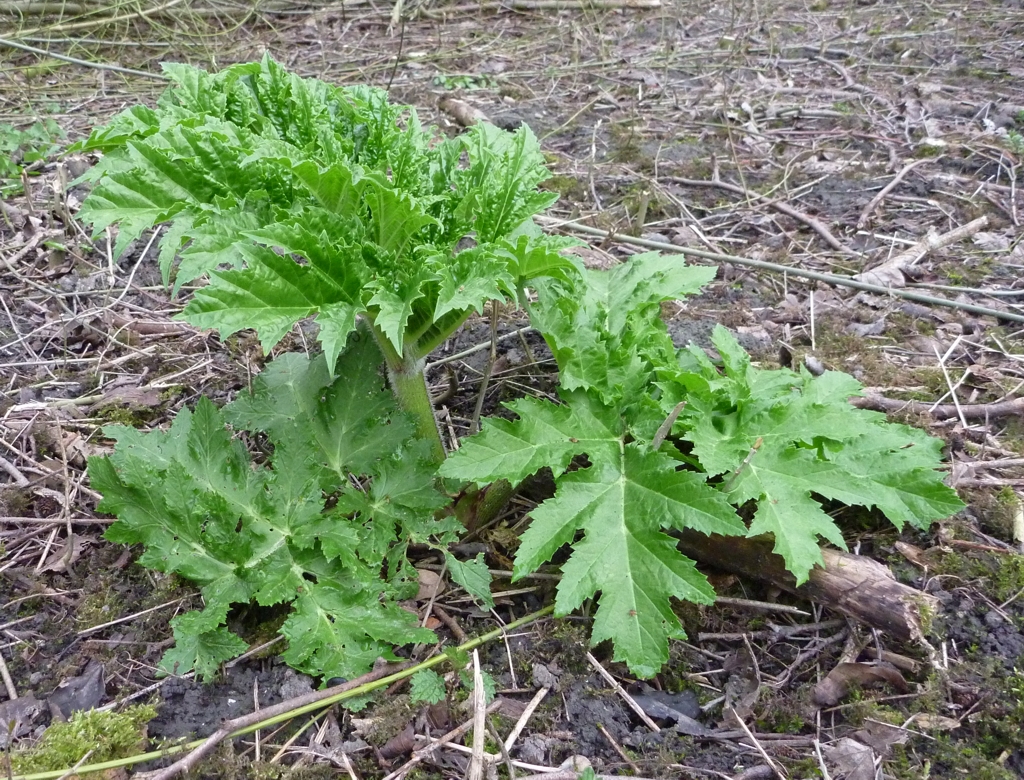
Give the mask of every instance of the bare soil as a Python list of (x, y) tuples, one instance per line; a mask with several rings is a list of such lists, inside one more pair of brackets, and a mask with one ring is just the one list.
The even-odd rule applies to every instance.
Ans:
[[(72, 141), (129, 104), (155, 101), (161, 83), (107, 65), (157, 73), (159, 61), (184, 59), (211, 69), (270, 53), (298, 72), (334, 82), (378, 84), (453, 134), (461, 129), (446, 107), (460, 99), (508, 128), (526, 122), (542, 140), (555, 176), (545, 185), (561, 193), (551, 226), (601, 228), (586, 262), (611, 265), (639, 248), (630, 237), (730, 256), (704, 294), (663, 311), (676, 341), (702, 344), (716, 323), (725, 323), (764, 364), (814, 362), (851, 373), (889, 399), (980, 406), (1019, 398), (1024, 376), (1021, 227), (1024, 148), (1024, 9), (1012, 0), (853, 2), (660, 2), (533, 3), (406, 4), (402, 23), (390, 24), (392, 8), (365, 3), (266, 7), (240, 17), (230, 6), (200, 16), (192, 4), (100, 25), (0, 9), (8, 40), (100, 64), (96, 69), (0, 45), (0, 125), (53, 117)], [(539, 623), (486, 648), (483, 661), (506, 703), (494, 722), (503, 739), (537, 689), (551, 690), (509, 752), (521, 777), (584, 755), (599, 773), (657, 777), (1008, 778), (1024, 776), (1024, 508), (1024, 425), (1020, 417), (930, 413), (893, 410), (893, 415), (947, 439), (952, 483), (971, 507), (926, 533), (897, 533), (871, 516), (840, 515), (849, 547), (887, 564), (901, 581), (937, 597), (942, 608), (925, 620), (926, 642), (908, 645), (759, 581), (707, 569), (721, 596), (760, 604), (678, 605), (690, 639), (673, 643), (671, 663), (642, 687), (599, 646), (592, 653), (634, 694), (662, 697), (662, 709), (642, 698), (661, 731), (648, 727), (587, 661), (588, 615)], [(220, 721), (319, 687), (276, 660), (274, 645), (231, 666), (216, 684), (158, 677), (154, 666), (170, 642), (169, 618), (198, 602), (190, 584), (140, 568), (139, 551), (107, 543), (84, 470), (86, 457), (109, 450), (99, 429), (110, 422), (158, 427), (205, 394), (221, 403), (243, 389), (267, 359), (250, 333), (222, 340), (171, 319), (181, 306), (161, 285), (153, 246), (142, 241), (121, 258), (110, 257), (106, 236), (91, 239), (73, 219), (84, 190), (61, 191), (90, 161), (32, 162), (27, 192), (6, 197), (0, 227), (0, 539), (0, 714), (14, 722), (14, 695), (44, 701), (70, 682), (82, 707), (154, 701), (160, 714), (148, 727), (153, 740), (207, 735)], [(197, 771), (202, 777), (268, 777), (280, 773), (383, 778), (409, 756), (390, 739), (407, 728), (437, 736), (469, 717), (457, 702), (428, 712), (399, 689), (360, 712), (333, 711), (311, 728), (301, 719), (280, 733), (239, 738)], [(454, 437), (469, 431), (489, 351), (490, 323), (480, 318), (438, 352), (430, 372), (442, 421)], [(945, 233), (982, 217), (988, 223), (955, 243), (925, 251), (905, 273), (913, 292), (997, 310), (992, 316), (807, 280), (800, 270), (848, 277), (877, 266), (934, 232)], [(538, 335), (527, 330), (500, 341), (483, 413), (501, 413), (500, 402), (554, 387), (550, 357)], [(551, 581), (511, 584), (497, 575), (498, 608), (488, 616), (450, 590), (436, 602), (470, 636), (551, 603)], [(515, 500), (515, 513), (475, 538), (495, 571), (510, 568), (516, 530), (546, 487), (537, 483)], [(273, 638), (273, 616), (251, 608), (232, 617), (254, 648)], [(848, 688), (830, 704), (815, 703), (814, 687), (842, 665), (860, 663)], [(422, 776), (462, 776), (467, 755), (445, 748), (416, 770)], [(16, 743), (28, 746), (56, 715), (43, 706), (21, 718)], [(502, 312), (499, 334), (527, 327), (520, 314)], [(863, 673), (880, 655), (893, 665), (882, 678)], [(794, 273), (752, 268), (743, 258), (781, 264)], [(297, 330), (279, 349), (304, 349), (307, 335)], [(745, 715), (742, 729), (723, 712), (723, 702)], [(83, 683), (98, 663), (103, 668), (100, 688)]]

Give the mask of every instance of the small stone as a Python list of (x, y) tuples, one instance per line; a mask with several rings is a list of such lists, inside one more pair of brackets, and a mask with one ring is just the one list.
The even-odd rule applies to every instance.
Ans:
[(518, 757), (522, 762), (538, 765), (545, 765), (547, 762), (548, 753), (552, 740), (541, 735), (530, 735), (520, 743), (518, 750)]
[(558, 683), (558, 679), (556, 675), (552, 673), (550, 669), (544, 665), (536, 662), (533, 666), (533, 683), (535, 687), (542, 688), (557, 689)]

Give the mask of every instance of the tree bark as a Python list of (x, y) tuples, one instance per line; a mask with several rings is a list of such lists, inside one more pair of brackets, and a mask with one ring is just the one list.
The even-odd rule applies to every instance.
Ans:
[(812, 569), (808, 582), (798, 586), (793, 576), (785, 567), (783, 559), (772, 552), (772, 543), (761, 538), (750, 539), (715, 535), (708, 536), (692, 531), (682, 533), (679, 548), (683, 553), (698, 561), (731, 572), (772, 584), (789, 593), (815, 601), (881, 631), (902, 642), (923, 642), (922, 618), (936, 614), (940, 603), (932, 596), (898, 582), (887, 567), (873, 559), (828, 548), (821, 548), (825, 566)]

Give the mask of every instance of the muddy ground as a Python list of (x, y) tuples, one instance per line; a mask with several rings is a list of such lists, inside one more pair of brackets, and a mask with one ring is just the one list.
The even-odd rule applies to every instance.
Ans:
[[(715, 322), (729, 326), (765, 365), (813, 360), (851, 373), (890, 403), (894, 418), (925, 427), (949, 441), (950, 479), (970, 508), (927, 532), (897, 532), (861, 517), (843, 517), (848, 546), (889, 566), (901, 582), (935, 596), (941, 607), (924, 621), (925, 642), (902, 643), (827, 608), (753, 579), (707, 569), (721, 596), (755, 602), (679, 607), (690, 639), (673, 643), (671, 663), (643, 689), (598, 646), (593, 653), (642, 703), (661, 730), (646, 725), (587, 661), (587, 616), (542, 621), (485, 648), (482, 659), (505, 703), (494, 723), (503, 738), (539, 688), (550, 692), (494, 771), (521, 777), (584, 755), (599, 773), (676, 778), (1010, 778), (1024, 775), (1024, 508), (1024, 432), (1019, 405), (1000, 412), (1024, 385), (1021, 164), (1024, 159), (1024, 12), (1020, 2), (647, 2), (406, 4), (402, 23), (391, 24), (392, 8), (365, 3), (261, 7), (177, 5), (140, 18), (136, 7), (117, 9), (118, 19), (40, 17), (41, 4), (0, 6), (0, 100), (0, 121), (21, 129), (50, 117), (72, 141), (129, 104), (156, 100), (158, 62), (178, 59), (213, 68), (271, 53), (296, 71), (335, 82), (381, 85), (451, 133), (460, 131), (450, 101), (463, 101), (505, 127), (527, 122), (542, 141), (555, 176), (545, 185), (561, 194), (548, 227), (590, 226), (615, 234), (593, 240), (588, 262), (610, 264), (638, 249), (631, 237), (728, 256), (703, 296), (664, 309), (676, 342), (705, 344)], [(148, 747), (212, 732), (221, 720), (311, 691), (322, 683), (293, 673), (266, 648), (228, 667), (216, 684), (158, 677), (154, 666), (170, 642), (169, 618), (197, 602), (190, 584), (137, 566), (139, 551), (107, 543), (84, 470), (85, 458), (107, 450), (99, 428), (111, 422), (160, 427), (204, 393), (220, 402), (241, 391), (266, 359), (249, 333), (222, 340), (171, 320), (182, 304), (161, 287), (153, 248), (141, 242), (120, 259), (109, 257), (105, 236), (93, 241), (73, 219), (83, 192), (60, 187), (89, 161), (26, 158), (27, 142), (13, 153), (31, 172), (21, 193), (16, 172), (5, 182), (0, 241), (0, 640), (0, 712), (23, 750), (68, 708), (154, 703)], [(294, 775), (385, 777), (409, 757), (390, 739), (407, 728), (438, 735), (469, 717), (456, 703), (425, 713), (399, 689), (357, 714), (336, 708), (312, 727), (302, 718), (280, 732), (240, 738), (195, 770), (203, 778)], [(490, 324), (479, 319), (439, 352), (431, 372), (444, 424), (457, 436), (469, 427), (488, 349), (443, 361), (489, 341)], [(987, 314), (808, 280), (800, 270), (852, 277), (925, 240), (974, 223), (950, 243), (925, 247), (903, 275), (908, 291), (994, 310)], [(502, 339), (483, 411), (528, 390), (553, 386), (550, 357), (535, 332)], [(512, 585), (497, 576), (497, 611), (488, 616), (450, 590), (436, 602), (470, 636), (551, 603), (551, 582)], [(494, 570), (509, 569), (513, 535), (531, 504), (525, 495), (502, 525), (480, 536)], [(466, 754), (444, 748), (415, 770), (421, 777), (462, 776)], [(843, 663), (854, 664), (850, 684), (827, 706), (812, 700), (812, 689)], [(255, 648), (268, 617), (253, 610), (232, 617)], [(85, 60), (94, 68), (13, 47), (14, 43)], [(745, 715), (742, 731), (722, 713), (725, 697)], [(508, 335), (528, 323), (505, 311), (498, 332)], [(880, 655), (893, 665), (882, 675), (864, 671)], [(794, 272), (750, 267), (744, 258), (779, 264)], [(299, 333), (281, 348), (303, 348)]]

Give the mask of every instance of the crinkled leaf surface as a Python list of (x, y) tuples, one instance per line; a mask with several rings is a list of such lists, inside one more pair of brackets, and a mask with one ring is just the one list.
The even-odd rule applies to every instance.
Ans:
[[(883, 415), (851, 407), (847, 399), (862, 389), (852, 376), (830, 371), (819, 377), (785, 370), (766, 371), (752, 367), (748, 356), (724, 328), (717, 327), (713, 339), (723, 362), (721, 376), (704, 364), (704, 383), (677, 378), (677, 382), (700, 390), (686, 394), (688, 403), (676, 426), (708, 473), (722, 476), (722, 490), (737, 506), (753, 500), (758, 504), (748, 534), (772, 533), (776, 549), (800, 583), (806, 579), (812, 567), (823, 563), (817, 541), (820, 536), (840, 547), (846, 546), (839, 529), (814, 496), (880, 509), (899, 528), (906, 522), (921, 527), (958, 511), (963, 505), (952, 490), (941, 481), (941, 441), (909, 427), (887, 423)], [(666, 393), (663, 410), (684, 392), (677, 386), (676, 394)]]
[[(686, 268), (676, 259), (641, 254), (610, 273), (587, 271), (585, 291), (555, 279), (542, 283), (530, 318), (547, 339), (558, 361), (563, 387), (582, 388), (562, 393), (563, 405), (531, 398), (507, 404), (518, 420), (489, 419), (441, 468), (441, 474), (483, 484), (501, 478), (517, 482), (547, 466), (556, 478), (556, 495), (536, 508), (516, 556), (517, 577), (534, 570), (567, 544), (572, 546), (558, 589), (555, 612), (563, 615), (599, 593), (592, 640), (612, 639), (616, 655), (639, 675), (653, 675), (667, 657), (667, 640), (680, 634), (670, 599), (705, 601), (713, 596), (706, 582), (677, 550), (668, 530), (687, 529), (728, 534), (771, 534), (788, 567), (803, 581), (820, 558), (819, 538), (844, 546), (839, 528), (818, 502), (822, 498), (880, 508), (898, 525), (908, 521), (921, 526), (962, 506), (938, 473), (939, 443), (920, 432), (886, 423), (883, 415), (854, 409), (847, 399), (861, 390), (854, 378), (833, 371), (817, 378), (785, 370), (767, 371), (756, 368), (735, 339), (721, 326), (712, 335), (721, 366), (696, 347), (676, 352), (659, 317), (659, 302), (695, 291), (711, 272)], [(754, 515), (748, 530), (730, 506), (754, 503)], [(682, 452), (664, 437), (670, 432), (692, 445)]]
[[(534, 571), (566, 543), (575, 548), (564, 568), (556, 602), (556, 613), (567, 614), (587, 599), (601, 593), (594, 628), (594, 641), (613, 640), (616, 659), (625, 661), (636, 675), (652, 676), (668, 658), (668, 639), (682, 634), (671, 605), (672, 598), (708, 603), (715, 595), (706, 580), (678, 550), (665, 530), (695, 529), (706, 533), (739, 534), (746, 530), (725, 496), (708, 485), (703, 474), (678, 470), (678, 461), (631, 438), (618, 408), (606, 406), (593, 395), (579, 391), (566, 394), (564, 406), (531, 398), (508, 405), (520, 418), (515, 421), (487, 419), (480, 434), (465, 441), (440, 469), (443, 475), (482, 483), (501, 478), (517, 481), (547, 466), (556, 476), (557, 492), (535, 510), (516, 557), (515, 571), (517, 578)], [(586, 454), (590, 466), (565, 473), (574, 456)]]
[(588, 270), (580, 283), (567, 285), (557, 279), (538, 285), (540, 300), (530, 311), (532, 322), (545, 337), (559, 365), (560, 384), (567, 389), (583, 388), (596, 390), (607, 403), (645, 393), (653, 363), (671, 359), (674, 349), (665, 327), (658, 316), (661, 302), (693, 294), (714, 277), (715, 268), (686, 265), (682, 256), (665, 256), (651, 252), (634, 256), (627, 262), (610, 271)]
[(159, 664), (160, 671), (172, 675), (181, 675), (193, 670), (201, 679), (212, 679), (217, 673), (221, 664), (243, 653), (248, 647), (246, 642), (228, 630), (223, 624), (226, 614), (226, 604), (218, 608), (208, 608), (202, 611), (192, 611), (177, 616), (170, 621), (176, 644), (164, 654)]
[[(290, 641), (285, 659), (301, 670), (317, 675), (353, 677), (366, 671), (379, 656), (391, 657), (394, 644), (431, 640), (431, 632), (418, 628), (413, 617), (396, 604), (416, 587), (415, 573), (403, 560), (409, 539), (442, 548), (458, 537), (455, 520), (434, 521), (434, 512), (447, 501), (434, 487), (434, 470), (423, 462), (428, 448), (411, 438), (413, 427), (397, 409), (379, 370), (380, 353), (370, 338), (361, 338), (339, 360), (339, 379), (331, 380), (324, 358), (285, 355), (256, 379), (252, 395), (243, 395), (222, 411), (203, 398), (193, 411), (182, 410), (169, 430), (143, 434), (128, 428), (106, 429), (118, 442), (112, 456), (90, 459), (89, 471), (93, 487), (104, 495), (99, 508), (119, 516), (106, 535), (114, 542), (145, 545), (142, 564), (191, 579), (202, 588), (207, 609), (178, 617), (173, 624), (176, 643), (163, 660), (163, 669), (212, 676), (220, 664), (246, 646), (223, 625), (231, 603), (290, 604), (293, 611), (281, 630)], [(242, 442), (227, 428), (228, 421), (240, 430), (264, 432), (273, 449), (268, 462), (255, 464)], [(488, 588), (478, 575), (474, 583), (481, 598)], [(464, 564), (476, 576), (479, 562)], [(337, 506), (324, 508), (328, 495)]]
[(435, 704), (445, 700), (447, 694), (443, 678), (436, 672), (431, 669), (424, 669), (413, 675), (410, 679), (410, 699), (412, 703), (424, 702), (430, 704)]
[[(547, 274), (566, 279), (576, 268), (558, 252), (572, 241), (544, 239), (521, 229), (530, 218), (550, 205), (555, 196), (536, 188), (548, 175), (538, 141), (526, 126), (513, 133), (479, 124), (457, 139), (442, 139), (434, 128), (424, 128), (411, 108), (389, 104), (385, 92), (367, 87), (338, 87), (291, 74), (268, 56), (262, 62), (234, 66), (214, 75), (182, 64), (167, 70), (175, 84), (160, 99), (156, 110), (130, 109), (76, 147), (106, 154), (90, 177), (97, 181), (80, 214), (97, 232), (118, 223), (117, 254), (149, 228), (171, 222), (161, 239), (160, 260), (166, 281), (178, 256), (175, 287), (205, 274), (211, 278), (180, 315), (190, 323), (226, 334), (254, 327), (268, 350), (300, 319), (315, 316), (331, 370), (360, 316), (371, 319), (399, 356), (418, 361), (490, 298), (515, 298), (528, 281)], [(460, 243), (472, 237), (479, 246), (467, 255)], [(424, 342), (407, 343), (409, 332)]]

